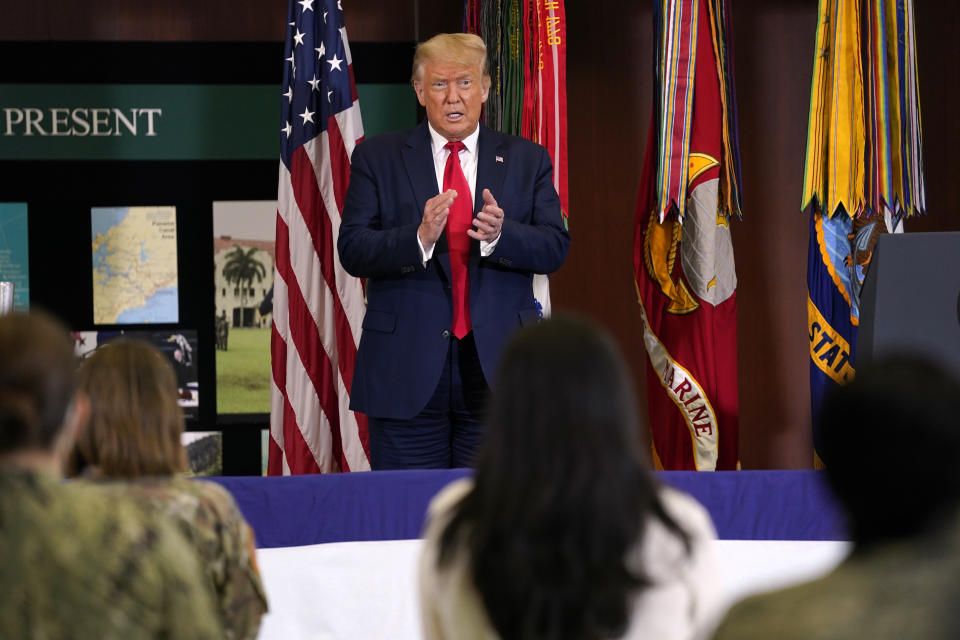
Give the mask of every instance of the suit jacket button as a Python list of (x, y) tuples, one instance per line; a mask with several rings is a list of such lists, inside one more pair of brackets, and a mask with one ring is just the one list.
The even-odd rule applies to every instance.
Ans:
[(450, 330), (444, 329), (441, 333), (442, 338), (447, 339), (449, 339), (452, 335)]

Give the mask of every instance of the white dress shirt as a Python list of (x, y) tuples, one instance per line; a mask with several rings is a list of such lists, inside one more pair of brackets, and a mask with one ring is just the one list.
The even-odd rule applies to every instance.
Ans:
[[(470, 194), (458, 194), (458, 197), (468, 197), (472, 210), (476, 188), (477, 168), (478, 164), (477, 157), (479, 130), (479, 125), (472, 134), (463, 139), (464, 149), (460, 151), (459, 158), (462, 171), (470, 189)], [(451, 152), (444, 147), (449, 142), (428, 123), (428, 128), (431, 138), (431, 145), (439, 193), (443, 193), (443, 180), (447, 159)], [(435, 244), (425, 248), (417, 234), (417, 240), (424, 266), (432, 257)], [(489, 256), (493, 251), (500, 236), (492, 241), (480, 241), (480, 254), (484, 257)]]

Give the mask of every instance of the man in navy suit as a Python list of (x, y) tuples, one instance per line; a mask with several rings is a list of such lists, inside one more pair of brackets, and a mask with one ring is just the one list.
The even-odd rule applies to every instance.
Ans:
[(495, 132), (478, 123), (490, 86), (485, 46), (479, 37), (467, 34), (440, 34), (416, 47), (412, 84), (428, 120), (412, 130), (375, 137), (355, 147), (338, 242), (340, 261), (349, 274), (367, 279), (367, 303), (351, 392), (351, 408), (369, 417), (371, 462), (373, 469), (462, 467), (472, 465), (482, 428), (483, 408), (502, 348), (511, 331), (540, 317), (532, 291), (533, 273), (552, 273), (562, 265), (570, 243), (552, 178), (552, 164), (545, 148), (524, 139)]

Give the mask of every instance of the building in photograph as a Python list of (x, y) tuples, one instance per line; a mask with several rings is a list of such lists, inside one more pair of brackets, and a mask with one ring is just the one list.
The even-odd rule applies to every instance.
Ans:
[(219, 319), (225, 314), (230, 328), (268, 328), (270, 324), (270, 308), (268, 296), (272, 297), (272, 289), (274, 273), (275, 242), (271, 241), (242, 239), (229, 236), (219, 236), (214, 239), (215, 290), (216, 314)]

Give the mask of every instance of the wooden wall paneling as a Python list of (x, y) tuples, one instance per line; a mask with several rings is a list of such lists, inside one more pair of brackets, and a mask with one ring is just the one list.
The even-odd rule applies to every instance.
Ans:
[(137, 2), (130, 0), (82, 0), (78, 2), (62, 2), (55, 0), (40, 0), (32, 3), (4, 0), (0, 5), (0, 14), (5, 18), (0, 24), (0, 40), (59, 40), (202, 41), (274, 41), (283, 39), (287, 3), (281, 0), (266, 2), (259, 0), (207, 0), (200, 2), (189, 0), (165, 0), (161, 2)]
[[(287, 4), (285, 0), (203, 0), (162, 0), (155, 2), (140, 2), (132, 0), (83, 0), (67, 3), (54, 0), (38, 0), (29, 4), (18, 0), (1, 0), (0, 5), (0, 40), (241, 41), (283, 41), (285, 30)], [(431, 10), (425, 18), (431, 26), (438, 20), (449, 22), (453, 3), (440, 0), (343, 0), (349, 37), (354, 41), (413, 41), (415, 32), (415, 2), (426, 3)], [(460, 23), (454, 20), (454, 29)]]
[(413, 41), (416, 29), (415, 16), (415, 5), (417, 0), (374, 1), (366, 0), (343, 0), (344, 17), (350, 40), (356, 42), (366, 41), (370, 42), (389, 41)]
[(462, 32), (463, 18), (463, 0), (413, 0), (416, 13), (417, 26), (416, 39), (421, 41), (429, 38), (438, 33)]
[(960, 118), (957, 114), (957, 106), (960, 101), (960, 49), (957, 45), (957, 34), (960, 30), (960, 4), (953, 2), (917, 2), (915, 8), (920, 103), (923, 122), (923, 139), (928, 215), (912, 218), (906, 222), (906, 231), (960, 231), (960, 181), (957, 177), (958, 171), (957, 151), (960, 146)]
[(652, 35), (650, 6), (643, 3), (622, 3), (611, 0), (600, 0), (589, 3), (567, 3), (567, 69), (569, 190), (571, 248), (565, 264), (552, 278), (552, 301), (557, 311), (576, 311), (593, 317), (612, 332), (625, 354), (642, 398), (646, 363), (632, 265), (633, 219), (650, 115)]
[(0, 40), (83, 40), (98, 39), (109, 40), (116, 39), (116, 7), (118, 0), (105, 0), (97, 3), (86, 1), (64, 3), (56, 0), (37, 0), (33, 2), (24, 2), (20, 0), (1, 0), (0, 5)]
[(737, 2), (733, 19), (743, 183), (743, 220), (732, 223), (738, 278), (738, 351), (741, 460), (744, 468), (807, 468), (812, 464), (806, 301), (808, 218), (800, 212), (803, 167), (816, 20), (816, 5), (809, 3), (774, 3), (757, 0)]
[[(164, 0), (160, 2), (141, 2), (113, 0), (116, 19), (116, 40), (188, 41), (283, 41), (286, 28), (286, 2), (282, 0), (205, 0), (201, 3), (194, 0)], [(93, 2), (87, 2), (91, 8), (100, 6)]]

